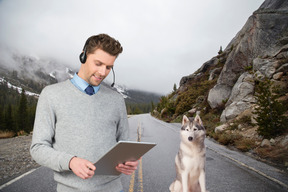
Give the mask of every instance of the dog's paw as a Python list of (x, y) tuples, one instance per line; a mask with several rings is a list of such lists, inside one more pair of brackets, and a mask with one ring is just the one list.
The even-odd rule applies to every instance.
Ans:
[(171, 192), (181, 192), (182, 188), (181, 190), (181, 185), (180, 181), (176, 180), (170, 185), (169, 189), (170, 191)]

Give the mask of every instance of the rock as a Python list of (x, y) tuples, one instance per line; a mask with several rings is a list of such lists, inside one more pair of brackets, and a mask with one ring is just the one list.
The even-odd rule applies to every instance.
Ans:
[(280, 80), (284, 73), (283, 72), (279, 72), (275, 74), (274, 73), (273, 78), (275, 80)]
[(167, 108), (163, 108), (161, 111), (160, 116), (162, 118), (166, 117), (168, 114), (168, 109)]
[(226, 124), (222, 124), (224, 125), (221, 125), (217, 127), (214, 129), (215, 133), (223, 132), (226, 128), (227, 130), (227, 127), (230, 125)]
[[(263, 59), (263, 56), (273, 56), (277, 54), (286, 41), (288, 25), (288, 16), (287, 12), (288, 4), (286, 0), (276, 0), (274, 1), (270, 0), (264, 2), (258, 10), (253, 13), (242, 28), (228, 45), (224, 51), (224, 52), (231, 51), (228, 55), (224, 66), (218, 79), (217, 84), (222, 86), (233, 87), (240, 75), (244, 72), (246, 67), (253, 65), (254, 72), (258, 72), (270, 78), (276, 71), (275, 64), (278, 64), (276, 60), (270, 59)], [(262, 58), (258, 58), (259, 55)], [(282, 43), (279, 42), (281, 40)]]
[(253, 69), (254, 71), (258, 71), (262, 73), (264, 75), (269, 78), (271, 78), (276, 71), (275, 65), (276, 67), (278, 63), (277, 59), (276, 61), (272, 59), (267, 59), (255, 58), (253, 61)]
[(192, 75), (185, 76), (181, 78), (178, 91), (179, 91), (179, 93), (185, 92), (188, 88), (186, 84), (187, 83), (190, 81), (191, 81), (196, 78), (197, 75), (195, 74), (190, 74)]
[(261, 143), (260, 146), (263, 147), (270, 147), (271, 145), (269, 140), (268, 139), (264, 139)]
[(196, 75), (197, 74), (190, 74), (192, 75), (182, 77), (180, 81), (180, 82), (179, 86), (181, 87), (182, 86), (189, 81), (194, 79)]
[(255, 79), (260, 80), (262, 80), (266, 77), (259, 71), (257, 71), (254, 73)]
[(254, 93), (254, 82), (253, 75), (248, 73), (249, 72), (244, 72), (239, 78), (235, 84), (231, 92), (229, 99), (226, 104), (226, 108), (224, 110), (221, 115), (221, 122), (226, 122), (226, 121), (236, 117), (241, 113), (250, 108), (251, 104), (251, 103), (255, 102), (255, 99), (253, 95)]
[(231, 87), (227, 86), (228, 85), (217, 84), (209, 91), (208, 98), (208, 102), (211, 108), (213, 109), (224, 104), (224, 101), (228, 99), (231, 93)]
[(284, 147), (288, 145), (288, 135), (287, 135), (282, 139), (284, 140), (280, 141), (280, 146)]
[[(279, 64), (276, 58), (271, 58), (282, 50), (283, 44), (279, 43), (279, 40), (285, 38), (288, 31), (282, 29), (288, 29), (288, 16), (287, 11), (288, 5), (286, 1), (282, 0), (278, 0), (276, 1), (265, 1), (259, 9), (248, 19), (246, 23), (224, 50), (224, 53), (228, 52), (226, 61), (220, 74), (216, 85), (209, 91), (208, 101), (211, 108), (215, 108), (220, 105), (230, 96), (231, 90), (235, 83), (244, 72), (246, 67), (253, 65), (253, 70), (258, 74), (271, 78), (276, 71), (276, 68)], [(269, 57), (257, 57), (263, 55), (267, 56)]]
[(244, 101), (249, 102), (254, 102), (253, 93), (254, 95), (254, 82), (253, 75), (248, 73), (249, 72), (244, 72), (239, 78), (235, 84), (233, 88), (230, 96), (228, 102), (227, 100), (226, 106), (228, 106), (234, 102)]
[(215, 68), (210, 71), (209, 74), (209, 79), (208, 80), (210, 81), (212, 80), (217, 76), (215, 75), (219, 75), (221, 73), (222, 67), (218, 67), (220, 68)]
[(250, 117), (250, 122), (246, 122), (244, 123), (251, 124), (257, 124), (257, 121), (255, 120), (256, 116), (256, 114), (253, 114), (252, 111), (253, 111), (255, 106), (253, 104), (251, 107), (245, 110), (237, 116), (236, 120), (240, 120), (241, 118), (246, 117), (244, 116)]
[(208, 68), (209, 70), (209, 68), (214, 66), (218, 64), (219, 63), (219, 59), (217, 57), (213, 57), (213, 58), (206, 62), (200, 67), (199, 71), (203, 73), (207, 71)]
[(276, 72), (282, 72), (287, 73), (288, 71), (288, 63), (287, 63), (285, 64), (284, 64), (280, 67), (278, 68)]
[(270, 143), (273, 147), (275, 145), (276, 141), (274, 139), (270, 139)]
[(197, 109), (198, 108), (194, 108), (188, 111), (188, 113), (190, 113), (192, 115), (196, 113)]
[(250, 103), (241, 101), (237, 102), (233, 102), (232, 104), (225, 108), (221, 115), (220, 120), (221, 122), (225, 122), (231, 119), (236, 117), (242, 112), (249, 108), (250, 108)]
[(155, 108), (152, 113), (152, 115), (156, 116), (157, 118), (159, 115), (159, 113)]

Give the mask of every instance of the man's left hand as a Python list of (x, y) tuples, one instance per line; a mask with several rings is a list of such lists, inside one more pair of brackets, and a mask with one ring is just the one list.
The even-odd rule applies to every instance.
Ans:
[(118, 164), (116, 167), (116, 170), (127, 175), (131, 175), (135, 170), (137, 170), (138, 165), (138, 161), (129, 161), (122, 164)]

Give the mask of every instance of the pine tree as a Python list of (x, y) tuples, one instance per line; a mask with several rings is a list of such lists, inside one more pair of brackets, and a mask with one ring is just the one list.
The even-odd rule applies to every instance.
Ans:
[(19, 130), (23, 130), (27, 133), (30, 133), (30, 130), (28, 124), (28, 118), (27, 103), (27, 99), (25, 94), (25, 90), (23, 89), (22, 88), (21, 99), (20, 97), (20, 102), (18, 110), (18, 130), (21, 131)]
[(5, 130), (5, 123), (4, 118), (5, 120), (4, 115), (2, 109), (0, 109), (0, 130), (3, 130), (1, 131)]
[(177, 87), (175, 83), (174, 82), (173, 91), (174, 92), (178, 91), (177, 90)]
[(222, 46), (220, 46), (220, 50), (218, 52), (219, 55), (223, 53)]
[(155, 108), (154, 102), (152, 100), (151, 103), (151, 111), (152, 113)]
[(277, 100), (278, 96), (276, 93), (277, 89), (270, 80), (266, 78), (265, 80), (259, 82), (258, 87), (257, 85), (256, 90), (255, 97), (257, 101), (256, 104), (258, 105), (255, 110), (254, 114), (258, 115), (257, 116), (255, 120), (257, 121), (257, 125), (259, 126), (257, 132), (265, 138), (271, 138), (278, 135), (282, 134), (287, 128), (287, 123), (288, 119), (287, 118), (284, 114), (287, 109)]
[(15, 132), (16, 133), (17, 131), (13, 117), (12, 112), (12, 108), (11, 104), (9, 104), (5, 112), (5, 130), (10, 130)]

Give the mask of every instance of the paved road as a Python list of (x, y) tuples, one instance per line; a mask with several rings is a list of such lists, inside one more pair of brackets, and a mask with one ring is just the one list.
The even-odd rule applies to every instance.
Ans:
[[(168, 191), (169, 186), (175, 177), (174, 158), (178, 150), (180, 141), (179, 134), (180, 124), (168, 124), (154, 118), (147, 114), (134, 116), (128, 119), (131, 128), (130, 135), (133, 140), (137, 140), (137, 128), (141, 133), (141, 141), (149, 141), (156, 142), (157, 146), (150, 151), (143, 157), (135, 174), (131, 176), (122, 176), (122, 180), (125, 191), (146, 192), (164, 192)], [(211, 192), (229, 192), (233, 191), (238, 192), (268, 192), (281, 192), (288, 191), (288, 175), (283, 173), (272, 167), (257, 161), (241, 153), (230, 150), (207, 139), (205, 142), (207, 147), (206, 162), (206, 181), (207, 189)], [(52, 172), (48, 168), (40, 167), (39, 169), (32, 171), (17, 180), (7, 184), (7, 186), (0, 186), (0, 191), (3, 192), (54, 192), (56, 188), (53, 181)]]

